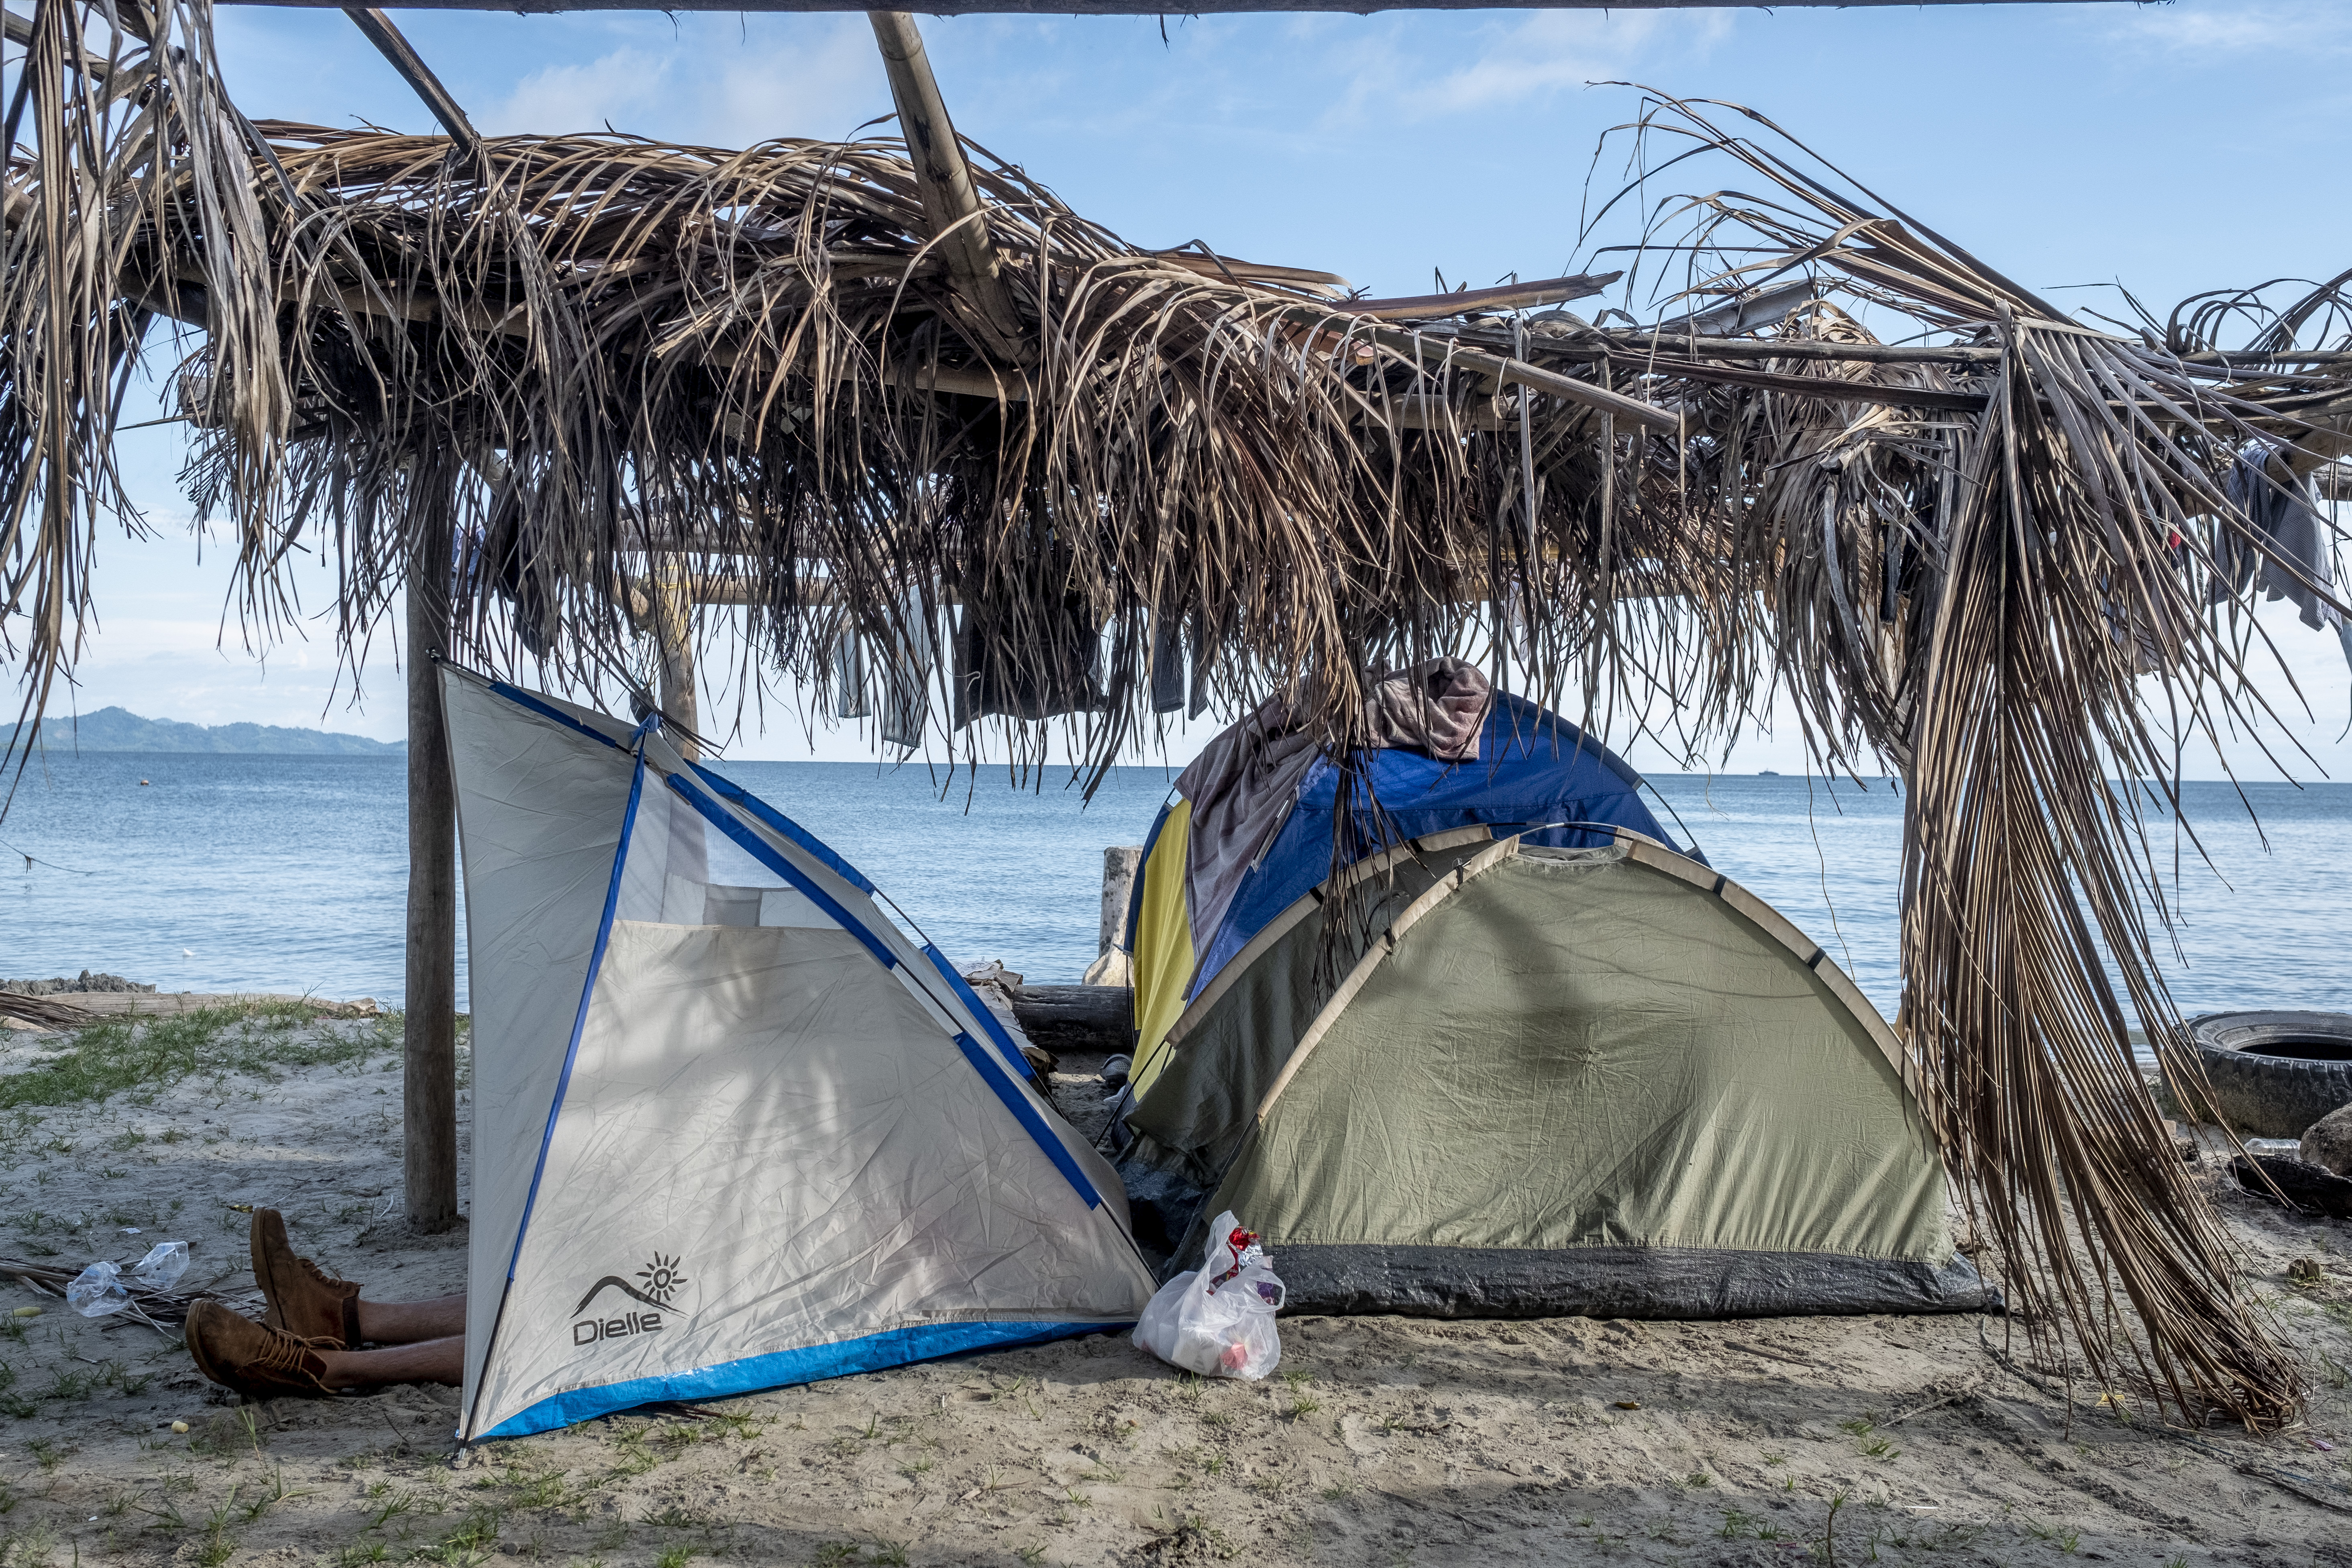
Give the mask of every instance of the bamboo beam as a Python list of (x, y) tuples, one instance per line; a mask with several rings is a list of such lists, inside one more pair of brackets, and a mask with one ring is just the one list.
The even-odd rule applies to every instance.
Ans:
[(1542, 369), (1511, 358), (1458, 351), (1454, 357), (1454, 364), (1491, 375), (1500, 386), (1521, 385), (1626, 419), (1663, 434), (1680, 435), (1683, 422), (1678, 414), (1598, 385)]
[(1201, 250), (1175, 249), (1150, 253), (1153, 258), (1203, 276), (1244, 283), (1270, 282), (1294, 289), (1324, 292), (1335, 300), (1343, 300), (1351, 289), (1348, 279), (1341, 275), (1312, 269), (1249, 262)]
[(480, 140), (462, 109), (383, 10), (345, 6), (344, 13), (414, 89), (462, 153), (470, 156), (479, 149)]
[(872, 11), (867, 14), (883, 58), (902, 132), (912, 163), (928, 226), (949, 267), (950, 289), (961, 306), (958, 319), (981, 340), (978, 347), (1013, 364), (1033, 360), (1026, 331), (1016, 311), (985, 223), (985, 211), (937, 84), (912, 16), (901, 11)]
[(1968, 412), (1979, 412), (1987, 403), (1983, 394), (1908, 388), (1873, 383), (1843, 381), (1825, 377), (1803, 377), (1743, 368), (1661, 358), (1619, 361), (1621, 367), (1638, 373), (1732, 384), (1828, 401)]
[(1545, 345), (1546, 355), (1600, 358), (1606, 354), (1657, 354), (1664, 358), (1808, 360), (1843, 363), (1998, 364), (2001, 354), (2000, 348), (1968, 345), (1924, 345), (1852, 344), (1798, 339), (1772, 340), (1714, 337), (1612, 331), (1599, 334), (1607, 341), (1607, 349)]
[(1346, 301), (1334, 307), (1336, 312), (1385, 321), (1441, 319), (1477, 311), (1504, 311), (1559, 303), (1597, 294), (1622, 276), (1622, 271), (1601, 275), (1578, 275), (1540, 281), (1427, 296)]
[[(1350, 330), (1400, 355), (1426, 364), (1433, 361), (1450, 370), (1485, 376), (1496, 390), (1519, 384), (1601, 411), (1664, 434), (1679, 434), (1683, 426), (1679, 414), (1587, 382), (1528, 363), (1509, 355), (1465, 346), (1453, 336), (1406, 331), (1361, 318)], [(1277, 316), (1326, 335), (1326, 341), (1336, 341), (1333, 325), (1344, 313), (1318, 304), (1285, 307)]]

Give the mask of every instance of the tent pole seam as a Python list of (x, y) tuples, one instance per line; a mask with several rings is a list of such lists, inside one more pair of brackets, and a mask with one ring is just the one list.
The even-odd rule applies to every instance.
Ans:
[[(557, 1121), (571, 1081), (578, 1050), (614, 918), (628, 851), (641, 799), (645, 765), (641, 746), (645, 726), (639, 726), (639, 747), (604, 901), (566, 1053), (551, 1102), (536, 1162), (481, 1363), (481, 1381), (467, 1409), (465, 1426), (469, 1430), (478, 1425), (491, 1361), (510, 1298), (520, 1252), (535, 1205)], [(585, 728), (564, 720), (573, 730)]]

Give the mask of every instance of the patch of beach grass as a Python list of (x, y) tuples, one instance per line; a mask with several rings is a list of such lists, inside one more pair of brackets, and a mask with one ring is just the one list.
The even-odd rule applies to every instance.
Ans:
[(100, 1101), (131, 1090), (155, 1096), (192, 1075), (241, 1073), (268, 1077), (285, 1069), (323, 1065), (346, 1065), (398, 1048), (399, 1016), (390, 1014), (352, 1028), (305, 1030), (328, 1016), (328, 1008), (301, 1002), (270, 1001), (203, 1009), (171, 1016), (103, 1019), (78, 1029), (66, 1047), (21, 1071), (0, 1076), (0, 1110)]
[(434, 1545), (413, 1553), (415, 1560), (452, 1565), (478, 1565), (497, 1551), (502, 1518), (499, 1509), (478, 1509)]
[(2051, 1545), (2062, 1553), (2071, 1555), (2076, 1552), (2080, 1540), (2080, 1531), (2067, 1529), (2062, 1524), (2053, 1524), (2027, 1515), (2024, 1521), (2026, 1531), (2037, 1540)]
[(195, 1561), (205, 1568), (217, 1568), (227, 1562), (236, 1551), (236, 1541), (230, 1531), (231, 1521), (238, 1510), (237, 1499), (238, 1488), (233, 1485), (224, 1501), (209, 1514), (205, 1522), (204, 1537), (195, 1553)]

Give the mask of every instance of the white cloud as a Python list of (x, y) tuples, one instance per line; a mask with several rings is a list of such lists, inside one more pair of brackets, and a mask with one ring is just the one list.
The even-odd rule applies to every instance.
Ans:
[(1635, 75), (1654, 61), (1704, 53), (1732, 30), (1732, 13), (1723, 10), (1613, 12), (1579, 10), (1533, 12), (1482, 27), (1480, 46), (1472, 58), (1432, 78), (1427, 54), (1412, 47), (1409, 33), (1387, 33), (1342, 54), (1339, 62), (1351, 79), (1332, 114), (1350, 119), (1379, 118), (1416, 121), (1494, 112), (1594, 83)]
[(2119, 20), (2113, 35), (2120, 39), (2181, 54), (2217, 57), (2280, 50), (2339, 52), (2352, 37), (2352, 31), (2339, 13), (2314, 6), (2221, 5), (2139, 6)]
[(1552, 89), (1580, 87), (1592, 80), (1617, 76), (1643, 55), (1663, 21), (1658, 12), (1601, 13), (1575, 11), (1536, 13), (1511, 27), (1498, 43), (1477, 58), (1409, 95), (1427, 113), (1471, 112), (1507, 105)]
[(695, 16), (674, 28), (656, 24), (634, 29), (639, 36), (592, 61), (550, 65), (523, 77), (506, 99), (481, 118), (492, 134), (576, 132), (604, 128), (670, 141), (733, 148), (780, 136), (838, 137), (891, 106), (868, 25), (860, 17), (796, 17), (749, 29), (735, 17)]
[(662, 101), (670, 62), (632, 47), (625, 47), (583, 65), (548, 66), (525, 77), (505, 100), (482, 119), (488, 134), (570, 133), (601, 128), (609, 121), (617, 129), (631, 129), (647, 107)]
[(870, 26), (862, 16), (833, 18), (819, 35), (774, 40), (724, 59), (719, 80), (703, 105), (701, 135), (716, 146), (742, 146), (781, 136), (845, 138), (857, 124), (891, 110), (891, 101)]

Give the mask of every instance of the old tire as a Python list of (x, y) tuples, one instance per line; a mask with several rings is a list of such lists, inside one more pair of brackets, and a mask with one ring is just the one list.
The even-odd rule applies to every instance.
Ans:
[(2296, 1139), (2313, 1123), (2352, 1100), (2352, 1015), (2305, 1011), (2252, 1011), (2206, 1015), (2190, 1020), (2190, 1032), (2221, 1112), (2239, 1135)]

